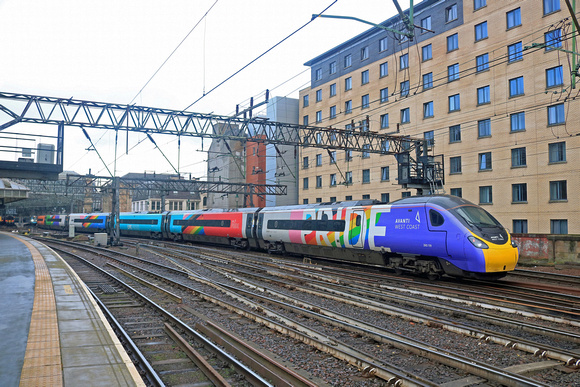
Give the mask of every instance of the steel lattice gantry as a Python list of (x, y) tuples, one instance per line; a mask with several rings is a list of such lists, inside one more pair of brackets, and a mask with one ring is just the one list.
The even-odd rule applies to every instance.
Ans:
[[(367, 130), (309, 126), (282, 123), (256, 118), (249, 119), (166, 109), (80, 100), (0, 92), (0, 123), (0, 130), (21, 122), (75, 126), (114, 130), (124, 130), (152, 134), (164, 134), (243, 141), (262, 142), (275, 144), (343, 150), (368, 153), (389, 154), (398, 156), (400, 173), (399, 184), (422, 184), (427, 187), (442, 183), (436, 179), (441, 175), (441, 166), (426, 154), (428, 149), (426, 140), (395, 135), (387, 135)], [(410, 156), (413, 150), (416, 154), (415, 158)]]

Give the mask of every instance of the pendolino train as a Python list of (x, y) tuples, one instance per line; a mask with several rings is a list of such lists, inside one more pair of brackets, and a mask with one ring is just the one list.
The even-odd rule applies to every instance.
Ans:
[[(518, 250), (509, 233), (495, 218), (482, 208), (458, 197), (447, 195), (436, 195), (404, 198), (387, 204), (379, 204), (374, 201), (358, 201), (229, 210), (218, 209), (156, 213), (120, 213), (119, 224), (121, 235), (229, 245), (244, 249), (249, 248), (264, 250), (271, 252), (318, 256), (391, 268), (398, 272), (407, 271), (426, 275), (433, 278), (443, 275), (489, 279), (499, 278), (515, 268), (518, 258)], [(108, 213), (92, 214), (48, 215), (38, 217), (37, 225), (42, 228), (67, 229), (71, 221), (77, 231), (88, 232), (106, 231), (113, 225)]]

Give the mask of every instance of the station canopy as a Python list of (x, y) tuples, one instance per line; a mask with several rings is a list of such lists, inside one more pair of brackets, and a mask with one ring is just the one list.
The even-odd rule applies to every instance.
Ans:
[(21, 200), (27, 199), (30, 190), (25, 186), (4, 178), (0, 178), (0, 205), (3, 205)]

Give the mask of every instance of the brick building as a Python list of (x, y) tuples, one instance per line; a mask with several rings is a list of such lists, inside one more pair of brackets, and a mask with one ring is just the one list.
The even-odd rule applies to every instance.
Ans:
[[(443, 155), (445, 175), (445, 191), (482, 205), (513, 232), (534, 233), (580, 233), (580, 175), (578, 171), (580, 139), (580, 88), (571, 74), (575, 71), (575, 56), (564, 51), (573, 49), (572, 41), (575, 34), (566, 5), (560, 0), (525, 1), (453, 0), (425, 0), (414, 7), (414, 24), (419, 26), (413, 40), (375, 27), (305, 63), (311, 70), (311, 86), (300, 92), (300, 123), (347, 129), (354, 126), (381, 133), (429, 139), (431, 155)], [(324, 149), (304, 148), (301, 152), (299, 199), (301, 203), (324, 202), (366, 198), (391, 201), (413, 193), (401, 189), (397, 182), (397, 162), (394, 156), (338, 151), (330, 154)], [(398, 14), (381, 24), (399, 30), (404, 27)]]

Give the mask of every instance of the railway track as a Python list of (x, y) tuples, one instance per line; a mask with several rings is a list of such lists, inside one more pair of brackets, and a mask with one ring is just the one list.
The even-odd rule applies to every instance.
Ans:
[[(169, 311), (139, 291), (137, 283), (145, 287), (157, 289), (157, 298), (166, 298), (165, 303), (181, 302), (181, 298), (114, 265), (109, 265), (115, 270), (123, 274), (135, 283), (130, 284), (111, 274), (78, 255), (59, 247), (52, 247), (60, 252), (94, 294), (121, 336), (122, 342), (131, 344), (130, 352), (138, 355), (137, 363), (141, 364), (145, 380), (151, 385), (186, 385), (196, 382), (202, 383), (206, 381), (218, 386), (274, 386), (271, 382), (258, 374), (225, 350), (218, 346), (175, 316)], [(230, 335), (227, 342), (221, 342), (232, 348), (238, 347), (236, 353), (240, 356), (245, 356), (258, 364), (262, 363), (262, 373), (277, 375), (277, 385), (294, 385), (311, 386), (315, 385), (295, 375), (281, 371), (277, 364), (266, 356), (247, 355), (248, 349), (236, 338)], [(203, 329), (208, 337), (219, 337), (223, 330), (214, 323)]]
[[(347, 278), (306, 265), (282, 262), (283, 269), (270, 257), (261, 255), (252, 262), (252, 255), (203, 249), (179, 247), (180, 252), (166, 246), (153, 255), (173, 255), (163, 260), (171, 262), (177, 271), (188, 272), (190, 279), (208, 286), (221, 287), (220, 291), (246, 306), (246, 310), (231, 303), (229, 311), (295, 338), (357, 366), (365, 376), (373, 375), (391, 381), (400, 380), (402, 384), (417, 383), (424, 385), (441, 384), (449, 381), (441, 377), (433, 379), (415, 375), (403, 366), (383, 370), (385, 364), (419, 363), (423, 368), (436, 367), (451, 375), (448, 379), (481, 378), (505, 385), (545, 385), (540, 381), (519, 375), (517, 367), (553, 369), (559, 364), (575, 365), (577, 360), (573, 352), (511, 337), (505, 334), (467, 324), (458, 324), (456, 319), (444, 320), (440, 315), (421, 312), (402, 312), (401, 304), (408, 308), (443, 311), (448, 315), (467, 316), (478, 323), (493, 319), (458, 307), (442, 307), (433, 302), (429, 303), (417, 297), (413, 302), (409, 293), (390, 301), (386, 295), (394, 293), (392, 289), (356, 282), (352, 273)], [(431, 342), (424, 343), (396, 330), (386, 329), (394, 319), (407, 321), (407, 325), (417, 328), (421, 326), (439, 330), (447, 330), (453, 335), (471, 336), (472, 345), (486, 346), (496, 342), (507, 352), (525, 351), (532, 352), (527, 365), (516, 364), (506, 370), (503, 363), (498, 366), (463, 355), (446, 346), (438, 347)], [(382, 323), (374, 323), (351, 317), (361, 312), (337, 312), (335, 304), (324, 308), (325, 303), (341, 303), (340, 309), (363, 309), (365, 315), (375, 315)], [(219, 299), (191, 288), (186, 291), (208, 302), (225, 307)], [(574, 339), (574, 334), (554, 329), (550, 333), (555, 341), (566, 337)], [(529, 331), (541, 336), (543, 327), (530, 324), (519, 324)], [(516, 322), (495, 317), (494, 324), (508, 326)], [(214, 277), (200, 278), (198, 267), (203, 267), (202, 271), (213, 272)], [(316, 303), (303, 300), (305, 294), (316, 299)], [(161, 276), (155, 281), (169, 283), (169, 279)], [(347, 352), (356, 355), (349, 360), (344, 356)], [(150, 277), (159, 275), (152, 272), (142, 275)], [(294, 296), (287, 295), (287, 289), (292, 289)], [(551, 362), (548, 359), (557, 359), (561, 363)], [(262, 312), (251, 316), (254, 310)], [(336, 354), (339, 347), (344, 353)], [(318, 339), (319, 343), (313, 344), (313, 339)], [(174, 272), (173, 276), (185, 277)], [(301, 338), (297, 335), (309, 332)], [(399, 305), (398, 309), (388, 303)], [(223, 279), (218, 282), (216, 275)], [(142, 254), (146, 247), (141, 246)], [(189, 257), (179, 256), (188, 253)]]

